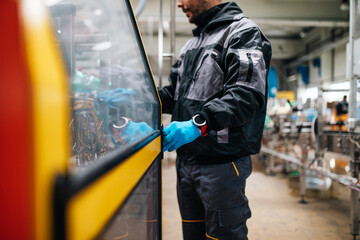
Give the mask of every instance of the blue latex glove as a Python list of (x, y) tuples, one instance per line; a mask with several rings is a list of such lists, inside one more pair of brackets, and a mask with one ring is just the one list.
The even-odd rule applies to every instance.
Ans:
[(164, 138), (164, 143), (163, 150), (164, 152), (168, 150), (170, 152), (175, 150), (181, 146), (189, 143), (201, 136), (200, 130), (195, 126), (192, 120), (180, 122), (176, 121), (172, 122), (163, 130)]
[(107, 104), (112, 107), (116, 107), (116, 104), (119, 103), (130, 102), (130, 98), (129, 97), (136, 94), (135, 90), (131, 89), (119, 88), (111, 90), (106, 90), (102, 92), (99, 93), (98, 96), (99, 99), (104, 101)]
[(120, 136), (122, 138), (127, 142), (129, 143), (133, 143), (138, 141), (144, 138), (154, 132), (154, 128), (153, 130), (148, 124), (144, 122), (140, 122), (138, 123), (130, 121), (129, 123), (121, 133)]

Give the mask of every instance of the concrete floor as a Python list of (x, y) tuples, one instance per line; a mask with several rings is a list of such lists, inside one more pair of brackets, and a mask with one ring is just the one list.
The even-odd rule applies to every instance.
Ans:
[[(350, 233), (350, 206), (348, 201), (350, 192), (344, 187), (339, 187), (342, 195), (341, 199), (307, 198), (308, 204), (304, 205), (297, 203), (301, 199), (292, 193), (293, 192), (289, 187), (289, 181), (287, 177), (279, 176), (268, 176), (261, 172), (254, 171), (247, 181), (247, 186), (246, 193), (248, 197), (252, 211), (252, 218), (248, 220), (248, 224), (249, 232), (248, 236), (250, 240), (334, 240), (354, 239)], [(181, 221), (178, 208), (176, 196), (176, 174), (173, 156), (166, 155), (163, 164), (163, 240), (182, 240), (181, 225)]]

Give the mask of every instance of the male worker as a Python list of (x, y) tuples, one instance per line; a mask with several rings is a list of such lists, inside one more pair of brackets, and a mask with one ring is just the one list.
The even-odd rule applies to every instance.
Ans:
[(348, 106), (347, 97), (345, 94), (343, 97), (343, 100), (337, 103), (336, 108), (336, 113), (339, 117), (343, 114), (347, 114), (348, 112)]
[(252, 170), (250, 154), (256, 154), (260, 148), (266, 110), (267, 86), (266, 80), (271, 56), (271, 45), (255, 23), (247, 18), (236, 4), (232, 2), (222, 4), (220, 0), (177, 0), (177, 6), (183, 10), (190, 22), (196, 25), (192, 37), (181, 50), (179, 59), (173, 66), (169, 77), (170, 85), (159, 90), (164, 113), (171, 113), (173, 121), (164, 130), (164, 150), (172, 151), (177, 149), (177, 187), (178, 199), (183, 225), (183, 235), (185, 240), (196, 240), (209, 239), (230, 240), (247, 239), (247, 230), (246, 221), (251, 215), (245, 192), (245, 183)]

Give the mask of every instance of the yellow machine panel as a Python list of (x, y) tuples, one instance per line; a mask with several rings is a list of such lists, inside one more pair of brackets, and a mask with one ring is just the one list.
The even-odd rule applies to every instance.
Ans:
[(52, 1), (44, 0), (5, 0), (0, 3), (2, 16), (0, 31), (6, 35), (1, 41), (2, 52), (7, 56), (0, 65), (6, 84), (1, 95), (12, 102), (11, 107), (5, 100), (0, 106), (7, 115), (3, 118), (1, 132), (8, 140), (0, 147), (6, 160), (2, 172), (3, 181), (0, 190), (10, 192), (2, 197), (2, 210), (0, 234), (4, 239), (76, 239), (161, 239), (161, 160), (162, 156), (161, 123), (161, 104), (132, 8), (129, 0), (116, 1), (110, 0), (99, 1), (95, 0)]

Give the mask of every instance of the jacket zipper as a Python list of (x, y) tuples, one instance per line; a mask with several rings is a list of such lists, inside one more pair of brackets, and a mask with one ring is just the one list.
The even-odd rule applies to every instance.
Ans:
[(200, 48), (202, 42), (204, 37), (204, 33), (202, 31), (200, 34), (200, 39), (198, 48)]
[[(200, 64), (195, 71), (195, 72), (191, 80), (194, 81), (195, 81), (197, 73), (201, 67), (204, 61), (204, 60), (207, 56), (208, 55), (204, 55), (204, 56), (201, 60)], [(200, 47), (204, 37), (204, 33), (202, 32), (200, 32), (200, 39), (198, 47), (199, 49)]]
[(252, 77), (253, 71), (253, 62), (252, 58), (251, 53), (247, 53), (247, 55), (249, 63), (249, 67), (247, 76), (246, 81), (246, 82), (250, 82)]

